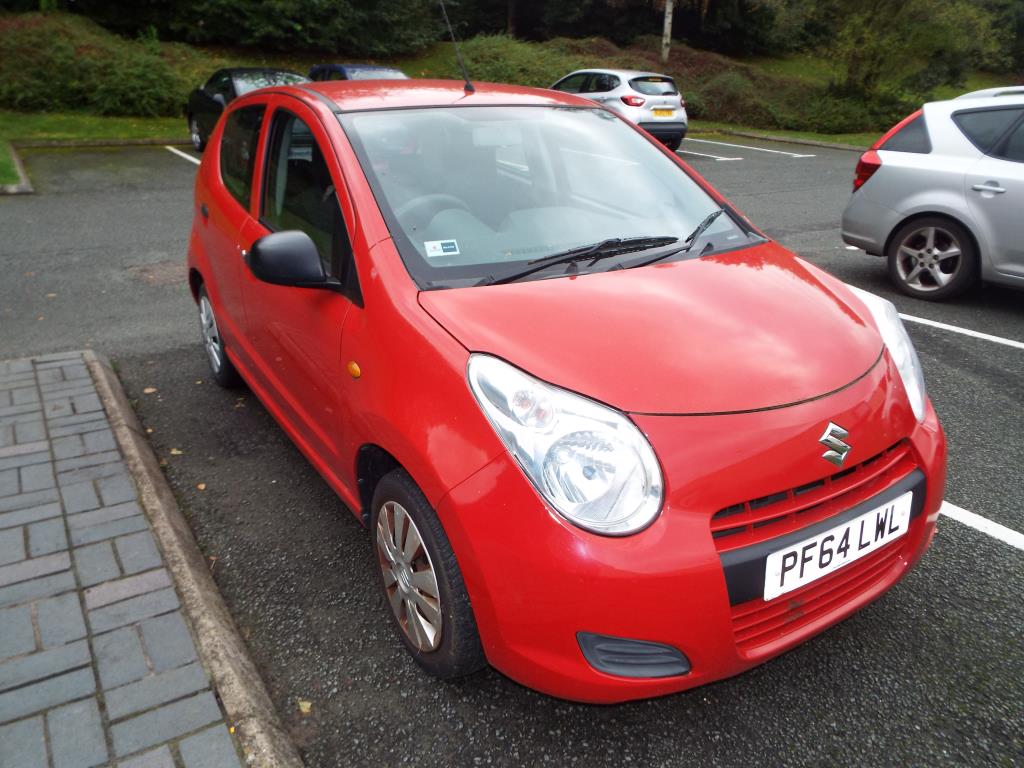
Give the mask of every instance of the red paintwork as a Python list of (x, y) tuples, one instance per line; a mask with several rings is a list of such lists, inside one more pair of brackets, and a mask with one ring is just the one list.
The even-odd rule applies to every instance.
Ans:
[[(439, 514), (462, 569), (490, 663), (518, 681), (558, 696), (599, 703), (668, 693), (726, 677), (782, 652), (861, 607), (895, 582), (924, 551), (931, 536), (944, 489), (945, 441), (931, 406), (922, 425), (915, 423), (900, 382), (865, 309), (841, 283), (772, 244), (695, 260), (611, 273), (489, 287), (420, 293), (404, 268), (357, 161), (329, 106), (305, 88), (262, 90), (234, 101), (228, 112), (254, 102), (287, 108), (310, 124), (328, 159), (352, 242), (365, 306), (355, 306), (339, 294), (259, 284), (239, 256), (267, 231), (257, 220), (261, 171), (253, 179), (253, 208), (246, 212), (221, 186), (218, 151), (222, 121), (213, 133), (196, 181), (196, 212), (189, 250), (190, 281), (205, 281), (232, 359), (261, 401), (348, 506), (362, 513), (357, 474), (357, 451), (368, 444), (384, 448), (410, 473)], [(761, 647), (755, 657), (736, 648), (722, 570), (710, 531), (710, 515), (729, 504), (774, 493), (831, 474), (817, 441), (827, 421), (836, 419), (854, 434), (854, 464), (906, 437), (929, 481), (925, 513), (915, 520), (899, 562), (879, 584), (854, 596), (800, 631)], [(471, 349), (497, 354), (543, 378), (628, 410), (649, 437), (666, 476), (666, 505), (659, 519), (641, 534), (605, 539), (574, 527), (549, 510), (504, 448), (470, 394), (464, 372)], [(592, 103), (552, 91), (480, 85), (468, 96), (458, 82), (329, 82), (311, 86), (345, 108), (470, 103)], [(689, 656), (694, 670), (686, 677), (641, 681), (608, 676), (587, 666), (574, 638), (578, 630), (673, 643)], [(654, 415), (748, 410), (805, 400), (801, 405), (729, 415)], [(355, 380), (344, 371), (349, 360), (358, 362), (363, 375)], [(676, 157), (676, 161), (717, 199), (722, 199)], [(266, 128), (257, 155), (265, 153)]]

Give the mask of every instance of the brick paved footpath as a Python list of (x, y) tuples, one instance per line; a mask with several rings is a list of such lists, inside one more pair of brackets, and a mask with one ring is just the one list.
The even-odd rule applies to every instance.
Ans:
[(0, 768), (88, 768), (95, 765), (123, 768), (217, 768), (240, 765), (239, 754), (197, 652), (170, 576), (158, 550), (86, 365), (78, 352), (0, 363)]

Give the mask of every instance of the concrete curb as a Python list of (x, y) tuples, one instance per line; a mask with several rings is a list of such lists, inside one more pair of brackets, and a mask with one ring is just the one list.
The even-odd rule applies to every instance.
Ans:
[(35, 191), (30, 181), (20, 158), (17, 153), (14, 142), (9, 142), (11, 156), (20, 181), (16, 184), (0, 185), (0, 194), (10, 195), (25, 194), (31, 194)]
[(86, 147), (84, 148), (135, 146), (162, 146), (166, 145), (179, 146), (190, 146), (191, 142), (185, 139), (178, 138), (168, 139), (110, 139), (29, 139), (12, 141), (11, 144), (20, 148), (67, 148)]
[(772, 135), (755, 132), (726, 129), (721, 129), (717, 132), (729, 135), (777, 142), (851, 151), (862, 152), (866, 151), (868, 147), (800, 138)]
[(260, 768), (301, 768), (302, 764), (296, 749), (284, 730), (257, 670), (209, 571), (205, 560), (179, 507), (123, 389), (108, 360), (88, 349), (84, 355), (114, 432), (139, 491), (140, 499), (178, 590), (182, 605), (195, 631), (199, 652), (212, 677), (221, 701), (245, 753), (248, 765)]

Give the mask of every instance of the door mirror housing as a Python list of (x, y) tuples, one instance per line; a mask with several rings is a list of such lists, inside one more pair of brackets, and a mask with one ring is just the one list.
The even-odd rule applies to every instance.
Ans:
[(277, 285), (310, 288), (340, 289), (340, 282), (326, 273), (314, 242), (305, 232), (294, 230), (271, 233), (254, 242), (245, 262), (255, 277), (261, 281)]
[(213, 101), (218, 104), (222, 108), (226, 108), (226, 99), (224, 95), (220, 93), (216, 93), (212, 95)]

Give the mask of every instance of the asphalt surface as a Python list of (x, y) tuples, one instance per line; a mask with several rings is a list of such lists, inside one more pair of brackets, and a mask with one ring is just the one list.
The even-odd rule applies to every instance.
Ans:
[[(114, 358), (193, 528), (286, 723), (310, 766), (363, 765), (866, 765), (1021, 765), (1024, 752), (1024, 552), (943, 517), (932, 549), (910, 575), (874, 605), (788, 654), (732, 680), (661, 699), (611, 707), (576, 706), (529, 691), (489, 670), (456, 683), (440, 683), (422, 676), (393, 635), (377, 585), (369, 538), (246, 389), (227, 392), (209, 382), (193, 319), (194, 308), (178, 273), (186, 246), (195, 166), (160, 149), (109, 152), (30, 152), (23, 157), (40, 195), (0, 200), (0, 358), (92, 345)], [(881, 261), (843, 248), (837, 229), (857, 155), (841, 151), (738, 140), (740, 144), (815, 156), (806, 158), (687, 141), (684, 150), (743, 159), (738, 161), (685, 156), (756, 223), (803, 256), (849, 282), (887, 296), (905, 313), (1024, 341), (1024, 293), (985, 286), (954, 304), (932, 305), (892, 293)], [(1024, 351), (911, 323), (931, 396), (947, 430), (951, 452), (947, 499), (1017, 530), (1024, 530), (1019, 469), (1024, 461)]]

